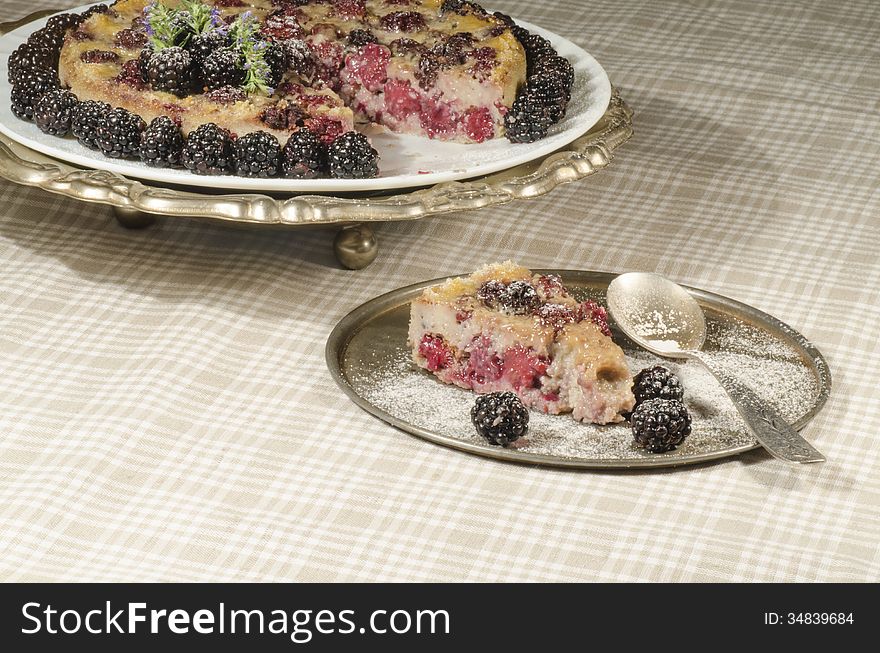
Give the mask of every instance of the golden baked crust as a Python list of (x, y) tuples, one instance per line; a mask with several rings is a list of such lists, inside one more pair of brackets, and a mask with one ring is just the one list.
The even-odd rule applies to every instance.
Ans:
[[(125, 63), (137, 58), (140, 50), (123, 48), (114, 41), (117, 33), (132, 26), (132, 21), (141, 16), (149, 0), (119, 0), (109, 14), (95, 14), (65, 39), (59, 66), (60, 79), (82, 100), (98, 100), (136, 112), (148, 121), (161, 114), (179, 119), (185, 133), (206, 122), (213, 122), (239, 135), (263, 129), (284, 140), (290, 131), (273, 128), (259, 117), (268, 108), (282, 102), (302, 104), (299, 96), (327, 96), (330, 105), (307, 103), (309, 113), (338, 121), (343, 131), (353, 128), (355, 116), (382, 124), (394, 131), (419, 134), (438, 139), (477, 142), (503, 134), (503, 116), (526, 77), (526, 58), (522, 47), (502, 21), (481, 11), (441, 12), (441, 0), (337, 0), (295, 6), (269, 0), (217, 1), (221, 16), (227, 17), (249, 11), (262, 22), (284, 11), (302, 27), (302, 35), (318, 64), (314, 77), (304, 79), (289, 71), (272, 96), (254, 94), (233, 104), (220, 104), (199, 93), (184, 98), (119, 82), (119, 77)], [(480, 60), (472, 57), (452, 66), (447, 63), (426, 80), (419, 70), (419, 53), (405, 52), (395, 44), (403, 39), (416, 43), (421, 52), (460, 34), (471, 35), (471, 52), (484, 49)], [(383, 57), (396, 50), (387, 63), (387, 87), (373, 87), (355, 71), (350, 56), (360, 56), (345, 40), (353, 29), (369, 30), (376, 38)], [(405, 115), (388, 109), (387, 102), (402, 88), (415, 97), (418, 108)], [(86, 63), (81, 55), (94, 49), (116, 53), (118, 60), (107, 63)], [(392, 14), (418, 13), (417, 29), (400, 30), (407, 21), (396, 21)], [(176, 6), (176, 0), (163, 0), (163, 5)]]

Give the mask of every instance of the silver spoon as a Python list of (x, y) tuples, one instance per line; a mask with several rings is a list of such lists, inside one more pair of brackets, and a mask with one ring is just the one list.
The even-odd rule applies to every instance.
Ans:
[(825, 462), (824, 456), (814, 448), (791, 426), (753, 392), (732, 376), (711, 363), (702, 351), (706, 336), (706, 325), (703, 311), (697, 302), (684, 288), (657, 274), (635, 272), (623, 274), (615, 278), (608, 287), (607, 300), (609, 313), (627, 336), (643, 348), (659, 356), (677, 359), (695, 360), (703, 364), (717, 379), (760, 444), (775, 457), (791, 463)]

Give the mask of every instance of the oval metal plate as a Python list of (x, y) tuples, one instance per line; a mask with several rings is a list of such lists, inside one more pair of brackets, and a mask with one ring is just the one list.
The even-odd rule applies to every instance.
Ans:
[[(367, 398), (365, 381), (407, 351), (406, 341), (409, 318), (409, 302), (427, 287), (445, 281), (446, 277), (400, 288), (373, 299), (355, 309), (342, 319), (330, 334), (325, 351), (327, 363), (332, 376), (347, 395), (363, 409), (391, 425), (431, 442), (481, 456), (517, 463), (579, 469), (625, 469), (666, 467), (706, 462), (736, 455), (760, 446), (754, 440), (745, 445), (708, 447), (696, 453), (679, 454), (675, 451), (660, 455), (647, 454), (637, 458), (575, 458), (548, 455), (475, 443), (470, 439), (451, 437), (414, 424), (381, 408)], [(704, 309), (709, 319), (757, 328), (797, 353), (805, 367), (815, 379), (817, 390), (812, 405), (792, 423), (798, 429), (803, 428), (823, 407), (830, 393), (831, 375), (827, 363), (819, 350), (798, 332), (772, 316), (740, 302), (700, 289), (688, 288)], [(577, 295), (603, 298), (608, 285), (617, 274), (600, 272), (563, 270), (538, 270), (537, 272), (559, 274), (570, 290)], [(616, 330), (613, 338), (626, 349), (637, 348)], [(413, 366), (411, 374), (427, 374)], [(572, 419), (562, 414), (558, 419)]]

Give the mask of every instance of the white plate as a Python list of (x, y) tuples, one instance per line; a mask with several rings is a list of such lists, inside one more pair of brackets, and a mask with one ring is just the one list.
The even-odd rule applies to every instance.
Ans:
[[(113, 160), (83, 146), (71, 137), (61, 138), (43, 134), (34, 124), (21, 120), (12, 114), (10, 106), (10, 86), (4, 73), (0, 82), (0, 132), (27, 147), (66, 162), (85, 167), (110, 171), (129, 177), (155, 182), (241, 191), (300, 192), (335, 192), (378, 191), (431, 185), (481, 176), (523, 164), (551, 153), (579, 138), (598, 122), (608, 107), (611, 96), (611, 84), (603, 68), (590, 54), (566, 39), (528, 23), (517, 21), (523, 27), (550, 40), (561, 56), (566, 57), (574, 65), (575, 81), (566, 118), (554, 127), (546, 138), (531, 144), (513, 144), (503, 137), (480, 144), (446, 143), (414, 136), (377, 131), (369, 135), (380, 155), (380, 176), (374, 179), (360, 180), (323, 179), (313, 180), (253, 179), (230, 176), (195, 176), (185, 170), (152, 168), (138, 161)], [(46, 18), (31, 23), (0, 37), (0, 56), (5, 65), (8, 56), (33, 32), (46, 24)]]

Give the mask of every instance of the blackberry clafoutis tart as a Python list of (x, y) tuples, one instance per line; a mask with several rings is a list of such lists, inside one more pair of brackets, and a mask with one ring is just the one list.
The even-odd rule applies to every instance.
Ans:
[(427, 289), (412, 302), (408, 339), (414, 363), (442, 381), (481, 393), (514, 392), (527, 407), (551, 414), (571, 413), (576, 420), (600, 424), (622, 421), (635, 404), (632, 388), (633, 381), (622, 350), (612, 339), (604, 308), (593, 302), (575, 300), (557, 276), (536, 274), (511, 262), (485, 266), (467, 277), (453, 279)]

